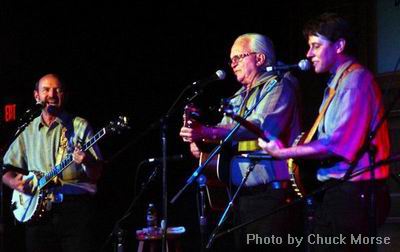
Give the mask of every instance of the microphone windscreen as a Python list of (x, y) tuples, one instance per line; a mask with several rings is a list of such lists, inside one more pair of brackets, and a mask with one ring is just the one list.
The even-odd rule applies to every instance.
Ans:
[(302, 59), (304, 60), (301, 60), (298, 64), (299, 69), (303, 71), (307, 71), (310, 70), (311, 66), (310, 62), (306, 59)]
[(225, 71), (221, 70), (217, 70), (216, 73), (217, 76), (219, 80), (224, 80), (226, 76), (226, 75)]
[(47, 112), (50, 114), (56, 114), (58, 110), (57, 107), (51, 105), (47, 107)]
[(40, 109), (44, 108), (46, 105), (44, 102), (38, 101), (37, 101), (35, 105), (35, 107), (39, 108)]

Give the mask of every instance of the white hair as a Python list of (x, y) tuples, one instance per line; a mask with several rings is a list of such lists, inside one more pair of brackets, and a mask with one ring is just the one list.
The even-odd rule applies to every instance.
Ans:
[(245, 33), (247, 34), (240, 35), (236, 40), (236, 41), (243, 40), (247, 40), (250, 48), (253, 52), (262, 53), (266, 56), (266, 61), (265, 65), (267, 66), (274, 65), (276, 60), (276, 57), (274, 47), (272, 41), (266, 36), (261, 34), (255, 33)]

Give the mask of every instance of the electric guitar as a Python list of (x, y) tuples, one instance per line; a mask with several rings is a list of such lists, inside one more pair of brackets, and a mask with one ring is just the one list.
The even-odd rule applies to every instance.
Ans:
[[(13, 191), (11, 202), (11, 208), (17, 221), (24, 223), (29, 222), (31, 223), (37, 221), (45, 215), (51, 209), (51, 202), (53, 200), (53, 195), (47, 186), (50, 182), (66, 168), (73, 163), (73, 158), (72, 154), (68, 154), (60, 163), (52, 168), (51, 171), (45, 174), (37, 171), (30, 171), (28, 175), (23, 176), (24, 180), (30, 180), (35, 186), (33, 191), (30, 195), (22, 193), (16, 190)], [(92, 137), (91, 137), (89, 141), (81, 146), (82, 151), (86, 151), (106, 135), (112, 132), (119, 133), (124, 129), (129, 129), (127, 122), (127, 117), (119, 116), (117, 120), (110, 122), (107, 126), (103, 128)]]

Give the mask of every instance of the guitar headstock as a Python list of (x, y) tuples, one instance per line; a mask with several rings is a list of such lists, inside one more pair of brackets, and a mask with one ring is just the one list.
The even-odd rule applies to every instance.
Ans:
[(119, 134), (120, 134), (122, 130), (126, 130), (130, 129), (130, 126), (128, 124), (128, 118), (125, 116), (118, 116), (118, 118), (117, 119), (110, 122), (105, 128), (107, 131), (112, 132)]
[(200, 116), (200, 110), (192, 103), (188, 104), (187, 104), (184, 109), (183, 120), (183, 125), (190, 128), (193, 127), (194, 123), (195, 123), (199, 120)]
[(220, 106), (218, 110), (219, 112), (227, 116), (230, 116), (235, 114), (233, 110), (233, 106), (231, 105), (229, 101), (231, 100), (227, 99), (222, 99), (220, 103)]

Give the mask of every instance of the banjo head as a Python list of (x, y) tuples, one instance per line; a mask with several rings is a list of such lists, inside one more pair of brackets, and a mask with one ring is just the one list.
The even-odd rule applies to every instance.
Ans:
[(38, 209), (38, 206), (40, 202), (40, 190), (36, 187), (38, 179), (34, 172), (30, 172), (30, 173), (22, 178), (27, 179), (31, 179), (34, 186), (35, 187), (34, 192), (32, 195), (25, 194), (18, 191), (14, 189), (11, 201), (11, 208), (13, 212), (15, 218), (20, 222), (27, 222), (32, 219)]

